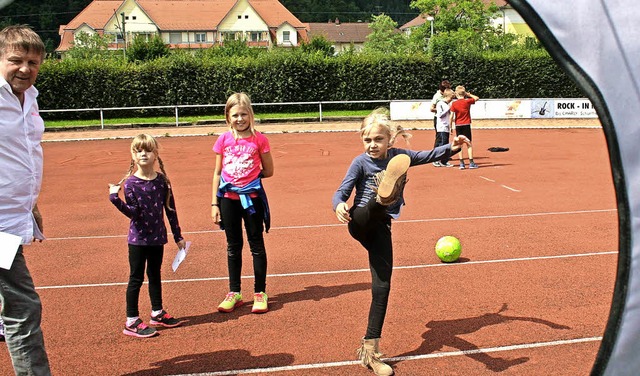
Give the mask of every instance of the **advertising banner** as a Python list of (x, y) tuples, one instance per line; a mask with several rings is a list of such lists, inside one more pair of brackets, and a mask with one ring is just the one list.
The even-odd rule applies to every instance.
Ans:
[(430, 110), (431, 102), (429, 101), (390, 101), (390, 114), (391, 120), (422, 120), (433, 119), (434, 115)]
[[(598, 118), (596, 112), (591, 102), (587, 99), (562, 99), (541, 98), (537, 99), (496, 99), (480, 100), (471, 106), (471, 119), (504, 119), (517, 118), (521, 119), (538, 118)], [(390, 101), (391, 120), (431, 120), (434, 115), (430, 110), (431, 100), (421, 101)]]

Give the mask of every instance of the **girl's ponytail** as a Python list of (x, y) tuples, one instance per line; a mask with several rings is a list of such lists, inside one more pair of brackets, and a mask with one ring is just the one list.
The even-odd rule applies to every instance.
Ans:
[(133, 159), (131, 159), (130, 164), (130, 166), (126, 174), (125, 175), (116, 185), (121, 185), (133, 172), (135, 165), (135, 163)]
[(162, 160), (158, 154), (158, 158), (157, 156), (159, 166), (162, 173), (161, 175), (165, 181), (167, 185), (167, 193), (165, 199), (165, 205), (164, 205), (166, 209), (171, 211), (175, 211), (175, 208), (170, 207), (170, 203), (172, 192), (172, 190), (171, 183), (165, 170), (163, 161)]

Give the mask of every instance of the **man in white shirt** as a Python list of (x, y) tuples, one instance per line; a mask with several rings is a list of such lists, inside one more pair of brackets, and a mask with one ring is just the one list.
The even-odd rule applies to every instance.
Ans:
[[(0, 32), (0, 232), (20, 237), (20, 245), (9, 270), (0, 268), (0, 295), (2, 302), (0, 313), (5, 325), (5, 338), (16, 375), (51, 375), (41, 327), (41, 304), (23, 254), (23, 246), (35, 240), (43, 241), (42, 218), (38, 210), (37, 201), (42, 181), (43, 155), (40, 143), (44, 129), (44, 123), (40, 116), (37, 101), (38, 90), (33, 86), (44, 58), (45, 48), (39, 36), (26, 25), (8, 26)], [(0, 252), (9, 252), (7, 244), (0, 244)]]

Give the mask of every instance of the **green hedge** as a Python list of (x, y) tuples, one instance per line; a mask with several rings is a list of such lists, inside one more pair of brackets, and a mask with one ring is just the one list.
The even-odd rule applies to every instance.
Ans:
[(463, 84), (470, 91), (483, 98), (584, 97), (581, 92), (545, 51), (524, 52), (459, 58), (454, 61), (444, 61), (419, 55), (411, 56), (348, 54), (332, 57), (315, 54), (282, 51), (262, 54), (255, 57), (197, 57), (186, 54), (179, 54), (145, 63), (137, 64), (114, 61), (69, 60), (48, 61), (43, 65), (36, 85), (40, 91), (39, 103), (42, 109), (65, 109), (212, 104), (224, 103), (229, 94), (239, 91), (247, 92), (255, 103), (323, 101), (431, 99), (441, 79), (448, 78), (454, 85)]

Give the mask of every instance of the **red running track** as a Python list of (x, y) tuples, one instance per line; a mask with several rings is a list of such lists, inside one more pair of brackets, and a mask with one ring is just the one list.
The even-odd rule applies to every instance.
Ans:
[[(270, 134), (276, 176), (265, 181), (273, 215), (273, 228), (266, 237), (269, 266), (268, 289), (271, 311), (262, 315), (250, 314), (250, 303), (227, 315), (214, 311), (228, 289), (224, 234), (214, 227), (209, 216), (213, 159), (211, 147), (216, 137), (161, 138), (161, 154), (174, 185), (180, 221), (187, 240), (194, 242), (190, 254), (175, 274), (170, 267), (175, 251), (173, 244), (166, 247), (163, 270), (165, 307), (170, 313), (187, 321), (182, 327), (164, 330), (152, 340), (122, 336), (128, 271), (126, 235), (128, 220), (109, 203), (107, 183), (119, 180), (129, 165), (129, 140), (45, 143), (45, 180), (39, 205), (45, 220), (46, 242), (28, 247), (25, 253), (44, 305), (43, 330), (54, 375), (234, 375), (249, 371), (261, 375), (372, 375), (354, 361), (355, 351), (364, 332), (370, 297), (370, 279), (364, 251), (331, 212), (330, 201), (352, 158), (361, 151), (358, 135), (351, 133)], [(618, 236), (616, 203), (604, 135), (600, 129), (474, 130), (477, 170), (440, 169), (429, 165), (410, 168), (405, 195), (407, 205), (393, 227), (395, 265), (390, 302), (381, 345), (398, 375), (582, 375), (590, 372), (609, 313), (616, 270)], [(442, 235), (456, 235), (464, 244), (460, 263), (441, 264), (432, 249)], [(413, 131), (412, 149), (429, 149), (433, 143), (433, 131)], [(250, 254), (245, 248), (243, 291), (250, 294), (253, 282)], [(12, 374), (7, 352), (0, 352), (0, 374)], [(146, 285), (141, 294), (141, 313), (150, 311)], [(489, 146), (510, 147), (504, 154), (487, 152)]]

